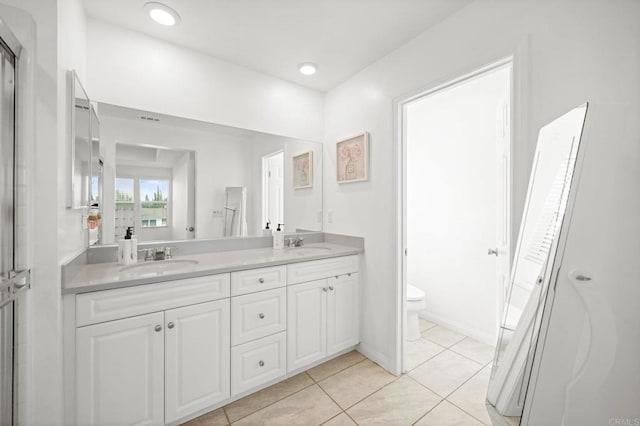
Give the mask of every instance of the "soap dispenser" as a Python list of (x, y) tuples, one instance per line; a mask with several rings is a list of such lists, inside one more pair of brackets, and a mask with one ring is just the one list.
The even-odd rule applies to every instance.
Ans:
[(272, 229), (270, 229), (270, 222), (266, 222), (266, 226), (263, 230), (262, 232), (263, 236), (272, 236), (273, 234)]
[(283, 249), (284, 247), (284, 232), (282, 228), (281, 227), (285, 224), (277, 224), (277, 229), (273, 231), (273, 248), (276, 249)]
[(133, 231), (133, 227), (128, 227), (126, 231), (124, 238), (118, 241), (118, 263), (124, 265), (135, 263), (137, 260), (137, 239), (136, 242), (135, 255), (132, 242)]

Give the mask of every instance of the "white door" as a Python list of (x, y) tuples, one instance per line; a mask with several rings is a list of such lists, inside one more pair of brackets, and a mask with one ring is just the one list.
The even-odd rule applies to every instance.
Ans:
[(164, 424), (164, 379), (164, 337), (163, 333), (164, 313), (154, 313), (145, 315), (78, 328), (76, 335), (77, 342), (76, 373), (76, 423), (80, 425), (151, 425)]
[(326, 322), (326, 311), (328, 286), (326, 280), (319, 280), (290, 286), (287, 289), (287, 300), (288, 304), (287, 313), (287, 355), (288, 371), (292, 371), (305, 366), (326, 356), (327, 331)]
[(230, 313), (229, 298), (217, 301), (209, 302), (166, 311), (165, 316), (166, 356), (165, 381), (165, 422), (172, 422), (187, 415), (210, 406), (230, 396)]
[(496, 318), (500, 321), (502, 317), (507, 299), (511, 266), (511, 218), (510, 214), (511, 196), (511, 160), (510, 156), (511, 148), (511, 122), (510, 100), (504, 99), (498, 108), (496, 114), (496, 185), (496, 228), (495, 247), (488, 247), (489, 256), (496, 256), (496, 270), (497, 292)]
[(275, 229), (278, 223), (284, 223), (283, 213), (284, 209), (284, 152), (278, 152), (265, 157), (265, 167), (264, 176), (265, 200), (264, 204), (263, 221), (264, 223), (260, 225), (264, 227), (266, 222), (272, 223), (272, 229)]
[(327, 306), (327, 355), (331, 355), (352, 346), (356, 345), (359, 341), (359, 294), (358, 273), (352, 273), (328, 279)]

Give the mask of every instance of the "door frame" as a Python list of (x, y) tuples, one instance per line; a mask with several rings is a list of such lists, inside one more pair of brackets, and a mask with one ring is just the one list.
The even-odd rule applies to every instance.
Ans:
[[(528, 40), (519, 42), (513, 53), (499, 57), (495, 60), (479, 66), (469, 67), (470, 71), (459, 73), (455, 76), (443, 79), (425, 88), (410, 92), (394, 100), (394, 131), (396, 140), (397, 226), (397, 284), (395, 361), (394, 372), (400, 374), (406, 371), (405, 363), (406, 297), (407, 263), (406, 252), (407, 248), (406, 223), (406, 147), (405, 106), (420, 98), (457, 85), (490, 71), (511, 64), (510, 119), (509, 164), (507, 168), (508, 185), (507, 222), (509, 245), (509, 266), (513, 257), (514, 245), (512, 240), (514, 217), (519, 212), (514, 207), (521, 201), (514, 196), (524, 187), (526, 191), (526, 176), (514, 173), (514, 164), (527, 164), (527, 152), (521, 152), (516, 149), (515, 140), (526, 140), (528, 109), (526, 101), (528, 74)], [(503, 313), (502, 292), (498, 287), (498, 313), (497, 328)]]

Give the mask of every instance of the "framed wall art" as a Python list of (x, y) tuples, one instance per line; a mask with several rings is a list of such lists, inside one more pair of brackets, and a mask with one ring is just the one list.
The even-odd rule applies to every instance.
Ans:
[(309, 151), (293, 157), (293, 185), (294, 189), (308, 188), (313, 186), (313, 151)]
[(336, 143), (336, 156), (337, 178), (337, 183), (346, 183), (364, 181), (368, 180), (369, 176), (369, 133), (365, 132)]

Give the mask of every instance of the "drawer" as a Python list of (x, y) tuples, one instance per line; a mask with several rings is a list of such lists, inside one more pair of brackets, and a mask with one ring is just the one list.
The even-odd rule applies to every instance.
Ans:
[(236, 272), (231, 273), (231, 295), (235, 296), (286, 286), (286, 266), (280, 266), (254, 269)]
[(229, 297), (230, 291), (230, 274), (220, 274), (209, 276), (164, 282), (155, 284), (139, 285), (132, 287), (81, 294), (76, 296), (76, 326), (82, 326), (169, 309)]
[(359, 255), (346, 256), (298, 263), (287, 265), (287, 279), (288, 284), (293, 284), (312, 281), (316, 280), (349, 273), (358, 272), (359, 268)]
[(282, 376), (286, 375), (286, 332), (282, 332), (275, 335), (270, 336), (251, 342), (231, 348), (231, 390), (232, 396), (239, 394)]
[(233, 346), (244, 343), (282, 331), (286, 330), (286, 287), (231, 298), (231, 343)]

